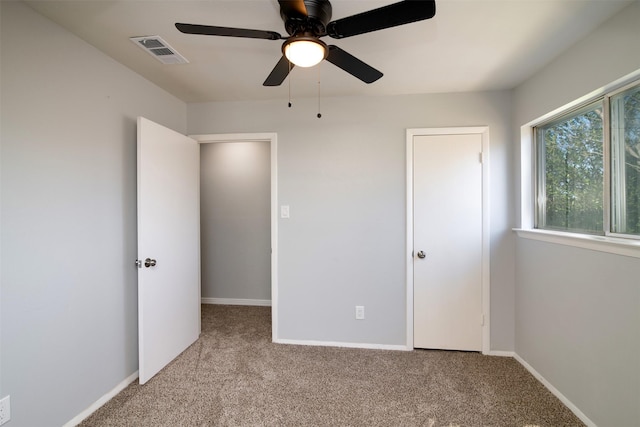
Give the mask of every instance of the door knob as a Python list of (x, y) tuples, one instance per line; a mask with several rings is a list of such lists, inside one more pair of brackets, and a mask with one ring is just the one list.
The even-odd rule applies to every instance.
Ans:
[(145, 267), (152, 267), (156, 265), (156, 260), (154, 259), (147, 258), (144, 262)]
[(419, 251), (417, 254), (418, 258), (423, 259), (426, 257), (426, 253), (425, 255), (424, 251)]

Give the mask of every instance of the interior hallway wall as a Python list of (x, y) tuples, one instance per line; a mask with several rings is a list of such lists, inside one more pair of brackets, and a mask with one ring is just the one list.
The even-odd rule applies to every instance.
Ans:
[(1, 351), (2, 355), (0, 395), (11, 395), (11, 427), (60, 426), (72, 419), (138, 370), (137, 341), (136, 199), (136, 116), (141, 115), (185, 134), (186, 128), (186, 105), (32, 10), (22, 2), (1, 1), (1, 10), (1, 187)]
[(201, 232), (202, 298), (253, 300), (263, 302), (271, 299), (271, 197), (270, 143), (266, 142), (230, 142), (226, 143), (205, 143), (200, 145), (201, 199)]

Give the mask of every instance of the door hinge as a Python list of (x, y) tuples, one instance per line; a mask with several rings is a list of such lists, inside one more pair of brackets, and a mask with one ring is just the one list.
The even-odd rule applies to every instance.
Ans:
[(482, 165), (483, 161), (483, 154), (481, 151), (479, 154), (479, 161)]
[(485, 322), (485, 317), (484, 315), (485, 314), (481, 315), (481, 326), (484, 326)]

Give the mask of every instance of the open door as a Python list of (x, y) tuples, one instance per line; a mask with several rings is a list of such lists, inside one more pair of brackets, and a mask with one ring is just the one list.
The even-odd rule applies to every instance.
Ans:
[(137, 152), (138, 274), (139, 382), (144, 384), (196, 340), (200, 333), (200, 235), (199, 200), (199, 146), (196, 141), (139, 116), (137, 123), (138, 127)]

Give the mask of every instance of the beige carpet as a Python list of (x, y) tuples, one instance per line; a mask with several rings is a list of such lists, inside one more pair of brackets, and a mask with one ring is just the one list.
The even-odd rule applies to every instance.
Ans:
[(440, 426), (582, 426), (581, 422), (517, 362), (510, 358), (484, 356), (475, 353), (416, 350), (412, 352), (367, 350), (271, 344), (270, 308), (203, 305), (202, 337), (146, 385), (133, 383), (80, 425), (87, 426)]

